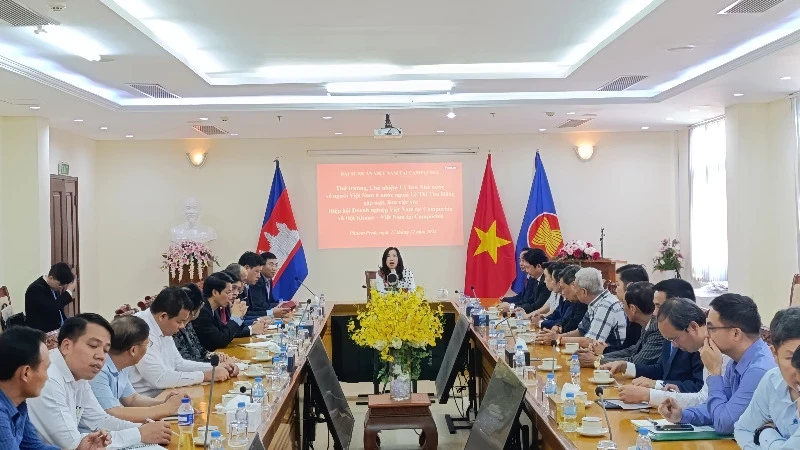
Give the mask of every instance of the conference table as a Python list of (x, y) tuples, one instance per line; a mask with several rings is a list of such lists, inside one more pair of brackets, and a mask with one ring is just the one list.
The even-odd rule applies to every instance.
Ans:
[[(263, 417), (257, 433), (251, 435), (252, 439), (260, 440), (266, 449), (286, 450), (300, 448), (302, 440), (301, 431), (302, 385), (305, 381), (304, 361), (299, 361), (289, 383), (273, 406), (269, 417)], [(565, 433), (545, 412), (530, 389), (526, 395), (523, 407), (523, 414), (532, 424), (535, 442), (537, 431), (541, 436), (541, 444), (544, 449), (585, 450), (595, 450), (600, 438), (583, 437), (575, 433)], [(488, 344), (488, 329), (471, 326), (468, 336), (480, 367), (477, 372), (478, 398), (483, 397), (498, 359)], [(635, 445), (637, 434), (630, 420), (634, 419), (661, 418), (654, 407), (650, 412), (609, 410), (608, 415), (615, 442), (620, 450), (624, 450)], [(353, 316), (359, 308), (365, 305), (364, 301), (332, 304), (321, 321), (315, 323), (313, 339), (320, 338), (331, 360), (342, 357), (333, 352), (331, 329), (331, 318), (337, 316)], [(653, 449), (700, 450), (734, 450), (739, 448), (733, 439), (688, 441), (654, 442)], [(195, 426), (206, 425), (206, 416), (209, 385), (201, 385), (186, 389), (196, 409)], [(260, 340), (252, 338), (237, 338), (222, 352), (248, 363), (255, 355), (255, 350), (246, 348), (240, 345)], [(570, 381), (568, 355), (559, 354), (561, 369), (555, 372), (559, 387)], [(583, 368), (581, 375), (582, 390), (588, 392), (588, 400), (596, 400), (595, 386), (587, 380), (592, 376), (593, 368)], [(222, 395), (232, 389), (235, 379), (215, 384), (211, 407), (221, 402)], [(532, 358), (547, 358), (553, 356), (552, 346), (529, 344), (528, 349)], [(458, 304), (450, 301), (437, 302), (431, 301), (431, 307), (442, 306), (445, 314), (461, 315)], [(209, 424), (218, 426), (226, 437), (225, 415), (211, 413)], [(586, 407), (586, 416), (603, 417), (602, 408), (595, 403)], [(605, 398), (617, 398), (617, 391), (613, 386), (605, 388)], [(353, 435), (362, 434), (363, 423), (356, 422)], [(177, 450), (178, 443), (175, 437), (168, 448)], [(253, 380), (240, 374), (239, 380)], [(327, 441), (324, 436), (317, 435), (318, 440)], [(617, 378), (623, 384), (631, 380)], [(177, 423), (172, 427), (177, 432)], [(448, 345), (444, 342), (438, 345)]]

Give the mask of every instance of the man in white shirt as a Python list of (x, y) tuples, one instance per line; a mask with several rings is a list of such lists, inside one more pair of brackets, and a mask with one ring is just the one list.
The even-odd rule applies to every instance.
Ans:
[[(142, 360), (135, 365), (128, 377), (137, 393), (154, 397), (166, 389), (192, 385), (211, 380), (211, 367), (209, 363), (185, 360), (180, 354), (176, 347), (172, 336), (187, 325), (190, 319), (190, 312), (194, 309), (191, 301), (185, 292), (179, 287), (168, 287), (161, 291), (148, 309), (135, 314), (148, 324), (151, 344)], [(227, 365), (225, 370), (215, 371), (215, 381), (222, 381), (239, 374), (236, 365)]]
[(101, 316), (89, 313), (76, 316), (66, 320), (59, 332), (58, 347), (49, 352), (51, 364), (47, 371), (48, 380), (40, 396), (28, 400), (30, 416), (43, 441), (64, 449), (76, 449), (87, 432), (82, 434), (79, 428), (92, 431), (101, 429), (109, 431), (112, 447), (124, 447), (141, 444), (169, 444), (171, 435), (167, 423), (153, 423), (142, 426), (110, 416), (99, 406), (88, 382), (102, 370), (110, 344), (113, 331), (109, 323)]

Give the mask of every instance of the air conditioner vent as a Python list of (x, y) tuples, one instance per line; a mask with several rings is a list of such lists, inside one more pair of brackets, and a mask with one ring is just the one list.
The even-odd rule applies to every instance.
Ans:
[(0, 0), (0, 19), (6, 21), (11, 25), (17, 27), (31, 27), (51, 25), (58, 25), (59, 22), (38, 13), (12, 0)]
[(136, 91), (150, 98), (163, 99), (176, 99), (181, 97), (167, 90), (162, 86), (158, 84), (148, 83), (127, 83), (126, 85)]
[(0, 103), (4, 103), (15, 106), (35, 106), (39, 104), (38, 100), (32, 99), (0, 99)]
[(596, 90), (600, 91), (623, 91), (649, 77), (642, 75), (627, 75), (625, 76), (621, 76), (605, 84)]
[(557, 128), (576, 128), (588, 122), (589, 121), (593, 120), (593, 118), (588, 118), (586, 119), (570, 119), (558, 126)]
[(228, 134), (227, 131), (212, 125), (193, 125), (192, 128), (199, 132), (204, 134), (208, 136), (223, 135)]
[(785, 0), (738, 0), (733, 3), (718, 13), (719, 14), (758, 14), (763, 13), (775, 6), (783, 2)]

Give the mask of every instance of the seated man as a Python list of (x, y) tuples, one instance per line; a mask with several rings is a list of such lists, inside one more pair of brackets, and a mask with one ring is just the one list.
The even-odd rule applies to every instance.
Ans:
[[(228, 346), (233, 339), (240, 335), (263, 334), (266, 328), (265, 322), (258, 320), (250, 327), (243, 325), (243, 319), (248, 309), (247, 305), (242, 301), (237, 299), (231, 304), (231, 278), (223, 272), (217, 272), (206, 278), (203, 285), (203, 294), (206, 299), (197, 317), (192, 324), (200, 342), (206, 350), (211, 351)], [(230, 305), (230, 317), (226, 324), (222, 323), (218, 311)], [(247, 333), (242, 333), (244, 329)]]
[(624, 292), (624, 310), (630, 322), (640, 325), (644, 330), (636, 344), (628, 348), (612, 352), (602, 353), (607, 345), (599, 342), (585, 351), (580, 352), (579, 358), (583, 367), (594, 367), (594, 363), (602, 356), (601, 364), (606, 364), (615, 361), (645, 365), (651, 365), (657, 363), (661, 354), (664, 343), (663, 337), (658, 329), (657, 321), (651, 319), (655, 309), (653, 285), (647, 282), (633, 282), (624, 287), (620, 286), (618, 292)]
[(59, 329), (66, 318), (63, 308), (74, 301), (73, 293), (76, 287), (76, 277), (67, 263), (56, 263), (51, 268), (47, 276), (40, 277), (30, 284), (25, 293), (26, 325), (44, 332), (48, 332)]
[(530, 313), (540, 308), (546, 303), (549, 298), (551, 293), (545, 284), (543, 264), (547, 262), (547, 255), (542, 249), (531, 249), (521, 254), (521, 261), (525, 263), (520, 266), (528, 275), (525, 287), (521, 293), (511, 297), (503, 298), (498, 308), (501, 312), (505, 312), (509, 310), (512, 303), (515, 305), (515, 309), (519, 309), (525, 313)]
[(627, 328), (627, 319), (621, 303), (613, 294), (603, 288), (603, 281), (600, 271), (594, 268), (587, 267), (580, 270), (575, 274), (575, 291), (580, 302), (588, 306), (587, 312), (577, 329), (569, 332), (560, 334), (559, 338), (562, 343), (576, 342), (582, 347), (588, 347), (595, 341), (600, 341), (608, 344), (608, 351), (614, 351), (622, 348), (626, 338)]
[(616, 270), (617, 280), (617, 285), (615, 294), (620, 300), (624, 299), (627, 286), (635, 282), (649, 282), (649, 276), (646, 270), (641, 265), (635, 264), (627, 264), (620, 267)]
[(561, 291), (565, 301), (561, 303), (563, 308), (562, 317), (559, 321), (544, 320), (540, 325), (544, 331), (540, 332), (537, 336), (538, 341), (549, 343), (551, 341), (556, 339), (560, 333), (568, 333), (578, 328), (586, 313), (588, 306), (578, 301), (576, 290), (574, 283), (576, 273), (580, 270), (580, 266), (570, 265), (560, 272), (561, 279), (560, 282)]
[(798, 390), (800, 383), (800, 321), (800, 308), (789, 308), (777, 312), (770, 324), (773, 353), (778, 367), (767, 372), (756, 389), (750, 404), (735, 424), (734, 433), (735, 438), (740, 447), (745, 450), (765, 449), (778, 450), (791, 450), (800, 449), (800, 427), (798, 423), (798, 409), (797, 404), (800, 394)]
[(154, 399), (135, 393), (128, 377), (128, 370), (143, 358), (150, 344), (148, 324), (137, 316), (128, 315), (119, 317), (112, 321), (111, 326), (114, 332), (109, 353), (102, 371), (90, 381), (91, 388), (100, 406), (109, 414), (115, 417), (137, 423), (146, 423), (148, 419), (160, 419), (177, 414), (183, 395), (176, 392), (168, 394), (165, 400)]
[[(687, 423), (698, 426), (712, 425), (718, 434), (733, 434), (734, 425), (751, 401), (756, 388), (766, 372), (777, 366), (768, 345), (760, 337), (761, 320), (755, 302), (748, 297), (729, 293), (720, 296), (712, 300), (706, 324), (707, 336), (699, 342), (688, 333), (686, 328), (676, 328), (670, 324), (666, 327), (660, 327), (663, 336), (676, 346), (686, 351), (700, 351), (703, 364), (710, 374), (706, 381), (708, 388), (708, 401), (703, 405), (682, 409), (673, 398), (667, 398), (658, 409), (668, 421), (675, 423)], [(732, 360), (723, 374), (723, 353)], [(661, 311), (658, 322), (663, 322)]]
[[(198, 384), (211, 381), (211, 364), (184, 360), (178, 351), (172, 336), (189, 322), (192, 303), (185, 291), (178, 287), (166, 287), (158, 294), (149, 309), (135, 314), (146, 322), (149, 328), (149, 338), (151, 343), (145, 355), (129, 374), (129, 378), (136, 392), (153, 397), (159, 395), (162, 390)], [(215, 371), (215, 381), (223, 381), (238, 374), (238, 368), (234, 365)]]
[(551, 292), (549, 297), (544, 305), (530, 313), (524, 315), (525, 318), (535, 322), (541, 321), (549, 314), (555, 312), (563, 299), (560, 294), (560, 288), (555, 277), (556, 272), (567, 266), (562, 263), (549, 261), (542, 264), (544, 271), (544, 280), (546, 288)]
[(292, 309), (281, 307), (282, 299), (278, 299), (274, 296), (273, 283), (273, 279), (277, 273), (278, 269), (278, 261), (277, 256), (270, 252), (265, 252), (258, 255), (263, 259), (265, 263), (263, 267), (256, 283), (251, 291), (250, 302), (247, 317), (258, 317), (265, 316), (281, 318), (288, 316), (292, 314)]
[(99, 429), (109, 430), (113, 447), (124, 447), (142, 444), (170, 444), (171, 434), (169, 425), (163, 422), (155, 422), (142, 425), (115, 418), (104, 411), (93, 394), (89, 383), (103, 368), (113, 333), (111, 326), (103, 317), (92, 313), (84, 313), (66, 320), (59, 332), (58, 347), (49, 352), (51, 364), (47, 372), (48, 378), (40, 397), (29, 399), (29, 408), (31, 419), (43, 441), (65, 449), (74, 449), (79, 445), (84, 435)]
[[(46, 335), (39, 330), (17, 325), (0, 334), (0, 361), (4, 361), (0, 368), (0, 449), (56, 450), (60, 448), (43, 443), (29, 418), (28, 406), (26, 400), (39, 396), (48, 378), (47, 372), (50, 365), (49, 353), (44, 343)], [(97, 431), (83, 437), (76, 446), (77, 450), (92, 450), (98, 448), (103, 448), (111, 443), (111, 438), (106, 431)]]

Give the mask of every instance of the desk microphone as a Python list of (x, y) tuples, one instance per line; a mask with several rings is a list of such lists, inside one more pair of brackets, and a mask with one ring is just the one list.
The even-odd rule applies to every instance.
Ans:
[[(208, 419), (210, 418), (212, 401), (213, 392), (213, 388), (215, 381), (215, 371), (220, 362), (219, 355), (213, 354), (210, 358), (210, 363), (212, 367), (210, 384), (209, 395), (207, 406), (206, 417), (206, 425), (208, 425)], [(206, 426), (204, 438), (204, 448), (208, 447), (208, 433), (210, 427)]]
[(474, 285), (472, 286), (470, 286), (471, 292), (472, 290), (473, 297), (477, 299), (478, 297), (476, 293)]
[(297, 277), (294, 277), (295, 281), (299, 283), (302, 286), (310, 293), (311, 293), (314, 298), (317, 299), (318, 299), (317, 295), (312, 291)]
[(512, 327), (510, 325), (509, 320), (513, 317), (511, 316), (505, 318), (496, 324), (495, 328), (497, 329), (499, 328), (501, 324), (506, 323), (511, 333), (511, 335), (514, 340), (516, 346), (516, 340), (517, 338)]
[[(603, 411), (609, 432), (609, 441), (602, 441), (605, 442), (609, 442), (613, 443), (613, 434), (611, 425), (607, 415), (605, 401), (603, 397), (603, 390), (602, 386), (597, 386), (595, 390), (595, 394), (597, 395), (600, 400), (599, 403)], [(615, 443), (613, 449), (617, 449), (616, 444)], [(604, 448), (610, 448), (609, 446)]]

